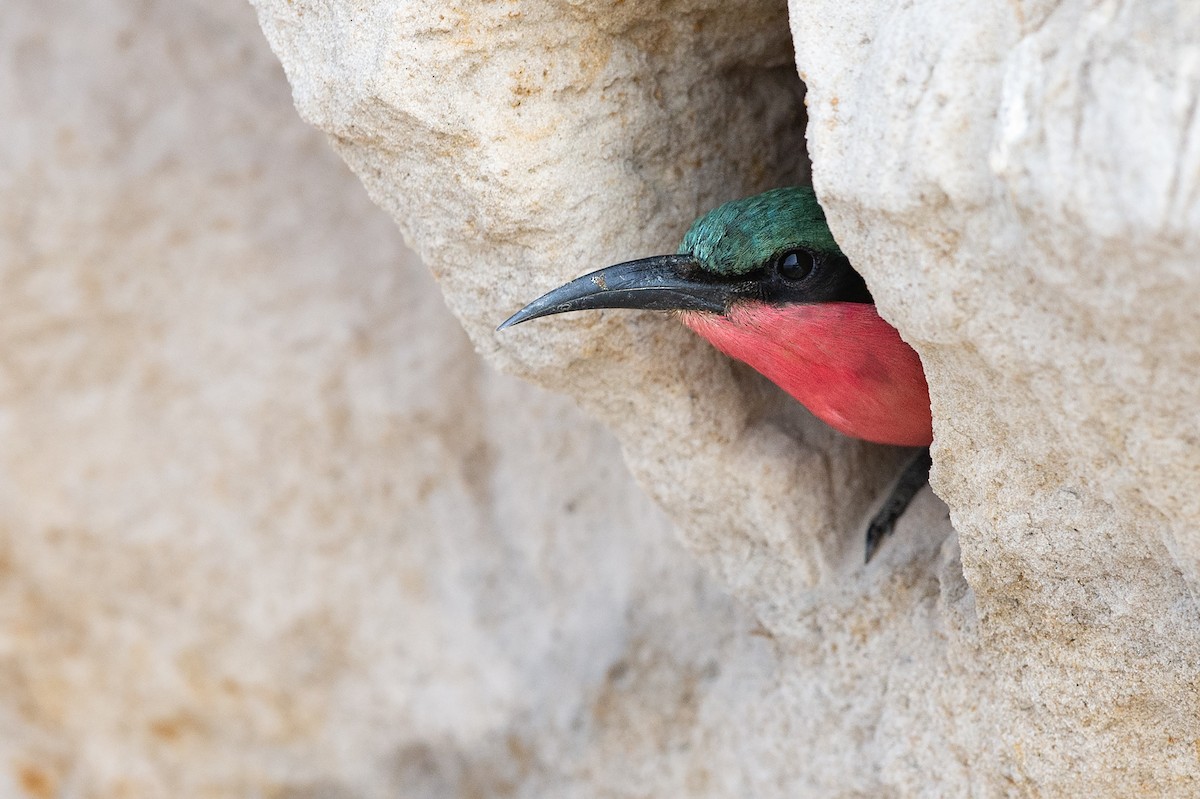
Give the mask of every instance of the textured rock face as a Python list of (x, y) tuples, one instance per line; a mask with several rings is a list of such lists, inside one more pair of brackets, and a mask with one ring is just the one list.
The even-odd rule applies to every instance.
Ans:
[(1194, 14), (1167, 3), (1136, 10), (1107, 5), (795, 3), (791, 18), (801, 74), (808, 80), (813, 175), (839, 239), (867, 276), (883, 310), (924, 355), (935, 399), (936, 483), (963, 534), (963, 561), (934, 504), (880, 571), (854, 571), (844, 535), (895, 456), (837, 441), (774, 404), (755, 381), (721, 363), (663, 320), (610, 314), (529, 326), (499, 341), (490, 327), (523, 300), (593, 265), (670, 248), (686, 221), (712, 202), (792, 179), (799, 119), (786, 114), (777, 8), (678, 5), (666, 12), (582, 5), (474, 6), (455, 19), (410, 4), (314, 5), (261, 1), (260, 18), (291, 79), (301, 113), (334, 136), (339, 149), (439, 273), (447, 296), (479, 348), (507, 368), (568, 392), (617, 431), (635, 473), (678, 523), (688, 548), (767, 623), (779, 658), (771, 702), (762, 704), (747, 747), (802, 756), (738, 763), (767, 796), (800, 792), (1003, 793), (1192, 793), (1197, 770), (1195, 543), (1198, 515), (1196, 262), (1198, 57)]
[[(618, 8), (605, 4), (479, 4), (448, 12), (441, 4), (403, 2), (367, 4), (258, 3), (263, 28), (289, 74), (301, 114), (332, 135), (335, 145), (433, 270), (476, 345), (505, 368), (570, 394), (617, 430), (637, 476), (681, 524), (693, 551), (741, 596), (769, 605), (802, 593), (843, 558), (845, 514), (859, 515), (890, 469), (887, 457), (833, 437), (810, 420), (790, 418), (768, 405), (757, 382), (732, 379), (729, 364), (667, 319), (632, 314), (540, 324), (495, 337), (494, 327), (532, 295), (592, 266), (673, 249), (690, 219), (718, 201), (804, 177), (803, 124), (784, 6), (777, 3), (680, 2), (667, 7)], [(811, 473), (828, 471), (830, 458), (840, 496), (831, 499), (828, 478), (810, 480)]]
[(903, 453), (842, 440), (663, 317), (614, 313), (544, 321), (495, 337), (494, 324), (533, 295), (595, 265), (671, 249), (689, 220), (718, 201), (802, 178), (807, 168), (787, 17), (781, 4), (369, 3), (259, 0), (259, 21), (289, 76), (299, 111), (323, 131), (434, 271), (475, 346), (497, 365), (568, 394), (615, 431), (635, 476), (671, 515), (684, 548), (622, 470), (614, 442), (566, 402), (481, 367), (428, 279), (314, 133), (298, 122), (247, 9), (95, 0), (68, 12), (25, 1), (0, 30), (0, 189), (0, 330), (5, 358), (0, 374), (0, 795), (555, 796), (1193, 795), (1200, 770), (1194, 584), (1200, 552), (1198, 256), (1197, 20), (1178, 8), (803, 2), (792, 9), (791, 30), (806, 83), (813, 176), (839, 240), (927, 365), (935, 406), (937, 487), (953, 514), (926, 492), (871, 568), (858, 566), (858, 523)]
[[(628, 762), (628, 781), (655, 769), (653, 745), (622, 755), (625, 728), (660, 741), (658, 718), (695, 705), (684, 685), (721, 683), (710, 665), (722, 650), (750, 640), (747, 656), (767, 645), (746, 635), (754, 623), (684, 556), (662, 516), (630, 481), (612, 438), (569, 404), (482, 366), (427, 275), (319, 134), (296, 117), (284, 78), (247, 6), (98, 0), (60, 9), (19, 1), (0, 36), (0, 490), (0, 797), (277, 797), (502, 795), (505, 785), (532, 784), (554, 796), (545, 762), (594, 742), (592, 708), (607, 714), (608, 756)], [(568, 729), (551, 748), (544, 730)]]
[(934, 392), (937, 490), (951, 507), (997, 692), (1011, 714), (999, 735), (995, 767), (1052, 793), (1149, 790), (1184, 794), (1196, 791), (1199, 631), (1195, 596), (1200, 541), (1200, 316), (1200, 127), (1195, 114), (1200, 91), (1200, 9), (1165, 2), (1134, 8), (1076, 3), (963, 10), (951, 4), (880, 14), (864, 5), (807, 3), (792, 9), (797, 46), (808, 80), (814, 177), (838, 236), (877, 289), (881, 303), (922, 354)]

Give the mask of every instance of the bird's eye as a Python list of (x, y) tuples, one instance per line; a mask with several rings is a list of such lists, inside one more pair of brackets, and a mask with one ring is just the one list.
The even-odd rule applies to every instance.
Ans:
[(802, 280), (811, 274), (815, 265), (815, 255), (804, 250), (790, 250), (779, 256), (776, 262), (776, 270), (780, 276), (790, 281), (797, 281)]

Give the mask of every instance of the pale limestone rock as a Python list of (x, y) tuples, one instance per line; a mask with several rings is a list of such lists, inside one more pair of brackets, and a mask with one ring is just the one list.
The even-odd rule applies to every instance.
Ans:
[(1049, 795), (1195, 795), (1200, 767), (1200, 619), (1194, 598), (1200, 553), (1200, 174), (1200, 8), (1182, 3), (930, 4), (909, 7), (805, 1), (791, 9), (799, 66), (807, 80), (813, 177), (839, 241), (867, 276), (883, 311), (921, 352), (929, 376), (935, 413), (935, 485), (952, 510), (978, 615), (978, 643), (995, 705), (990, 753), (974, 753), (976, 768), (995, 776), (992, 790), (1035, 791)]
[[(658, 708), (698, 706), (707, 684), (731, 684), (709, 666), (735, 647), (768, 662), (752, 624), (672, 541), (664, 518), (631, 483), (612, 438), (565, 401), (482, 366), (427, 275), (319, 135), (295, 116), (284, 79), (247, 6), (95, 0), (58, 9), (20, 0), (0, 31), (0, 499), (0, 797), (278, 797), (498, 795), (506, 785), (549, 785), (556, 775), (544, 763), (569, 760), (605, 734), (622, 746), (636, 728), (659, 741)], [(657, 749), (630, 751), (626, 775), (656, 771)], [(677, 724), (674, 740), (687, 743), (693, 726)]]
[(540, 323), (495, 336), (494, 326), (534, 294), (582, 271), (624, 258), (674, 249), (689, 220), (717, 201), (803, 176), (802, 116), (784, 9), (776, 4), (679, 3), (669, 14), (650, 6), (473, 4), (450, 12), (442, 4), (399, 1), (370, 4), (259, 2), (260, 21), (290, 77), (300, 114), (331, 134), (335, 145), (438, 276), (449, 303), (481, 349), (505, 368), (571, 394), (615, 429), (640, 480), (680, 524), (691, 549), (739, 595), (789, 616), (792, 598), (859, 555), (860, 543), (843, 536), (851, 516), (856, 524), (900, 457), (837, 438), (816, 423), (763, 398), (758, 380), (734, 380), (728, 363), (669, 319), (627, 314)]
[[(677, 522), (685, 553), (619, 467), (613, 444), (566, 403), (484, 370), (393, 232), (293, 115), (245, 10), (104, 0), (51, 14), (25, 0), (0, 31), (1, 186), (0, 241), (5, 367), (0, 373), (0, 795), (394, 797), (1192, 795), (1197, 772), (1193, 579), (1196, 569), (1196, 256), (1195, 23), (1167, 4), (1136, 13), (1113, 8), (806, 3), (792, 10), (800, 67), (808, 80), (814, 176), (839, 237), (931, 370), (938, 436), (936, 481), (962, 532), (965, 570), (940, 502), (924, 493), (876, 564), (858, 567), (858, 522), (901, 454), (839, 439), (664, 318), (617, 313), (536, 323), (495, 338), (491, 328), (528, 297), (592, 266), (671, 248), (691, 217), (719, 200), (794, 180), (805, 169), (786, 21), (778, 6), (487, 3), (457, 6), (261, 0), (257, 11), (305, 116), (322, 128), (431, 266), (477, 347), (503, 367), (570, 394), (617, 432), (636, 475)], [(696, 563), (751, 606), (736, 607)]]
[[(1176, 5), (911, 4), (795, 2), (792, 17), (800, 70), (809, 82), (814, 179), (839, 238), (869, 279), (884, 311), (924, 354), (934, 391), (938, 484), (964, 533), (965, 568), (929, 500), (876, 570), (854, 571), (847, 534), (891, 464), (886, 453), (837, 440), (779, 405), (665, 320), (616, 313), (535, 324), (496, 339), (490, 328), (524, 300), (588, 267), (670, 248), (689, 219), (716, 201), (795, 179), (797, 117), (789, 116), (771, 7), (654, 7), (471, 5), (451, 14), (411, 3), (317, 4), (259, 0), (260, 21), (291, 78), (300, 112), (323, 129), (427, 259), (477, 346), (506, 368), (568, 392), (617, 431), (637, 476), (678, 522), (687, 547), (755, 610), (775, 635), (776, 681), (741, 732), (737, 770), (758, 795), (837, 794), (1191, 794), (1197, 773), (1195, 547), (1197, 523), (1196, 286), (1196, 18)], [(660, 780), (627, 792), (670, 793)]]

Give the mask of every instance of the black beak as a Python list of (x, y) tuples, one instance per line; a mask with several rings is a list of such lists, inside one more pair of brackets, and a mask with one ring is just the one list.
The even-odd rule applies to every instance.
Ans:
[(500, 325), (498, 331), (531, 319), (570, 311), (613, 308), (653, 310), (685, 310), (724, 313), (733, 294), (731, 283), (706, 273), (691, 255), (663, 255), (617, 264), (580, 277), (550, 292), (531, 302)]

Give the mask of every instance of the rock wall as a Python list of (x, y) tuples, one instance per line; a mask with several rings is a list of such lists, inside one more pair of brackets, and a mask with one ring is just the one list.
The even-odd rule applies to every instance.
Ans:
[[(753, 4), (438, 3), (257, 0), (258, 21), (290, 80), (295, 107), (327, 137), (432, 271), (469, 341), (391, 225), (293, 108), (248, 7), (93, 0), (68, 10), (20, 0), (0, 34), (0, 197), (0, 476), (0, 796), (587, 797), (1193, 795), (1200, 774), (1195, 583), (1200, 552), (1198, 286), (1200, 19), (1178, 5), (833, 3)], [(935, 497), (926, 491), (874, 563), (859, 565), (861, 521), (905, 453), (838, 438), (748, 370), (728, 363), (665, 317), (611, 312), (536, 322), (496, 336), (494, 325), (530, 297), (594, 266), (673, 249), (688, 221), (717, 202), (809, 176), (836, 233), (889, 317), (924, 357), (935, 405)], [(571, 397), (580, 405), (483, 367), (471, 345), (496, 366)]]
[(631, 482), (612, 436), (563, 400), (482, 365), (424, 269), (319, 134), (297, 118), (284, 77), (247, 5), (103, 0), (58, 7), (20, 0), (0, 28), (0, 596), (0, 797), (396, 797), (498, 795), (519, 784), (557, 795), (549, 762), (580, 761), (602, 741), (628, 781), (655, 772), (658, 748), (629, 741), (680, 741), (692, 736), (690, 684), (715, 682), (710, 665), (720, 652), (750, 641), (754, 622), (684, 555), (663, 516)]
[(814, 177), (839, 239), (866, 273), (882, 305), (922, 354), (932, 387), (937, 445), (935, 487), (951, 508), (993, 682), (1013, 714), (998, 733), (1005, 750), (995, 765), (1050, 793), (1195, 793), (1200, 652), (1195, 592), (1200, 545), (1200, 255), (1200, 39), (1200, 9), (1180, 4), (1018, 4), (966, 9), (949, 3), (887, 11), (829, 3), (796, 3), (791, 15), (802, 69), (808, 80)]
[[(758, 615), (779, 653), (773, 704), (750, 740), (796, 753), (799, 762), (741, 760), (742, 773), (773, 774), (761, 794), (1192, 794), (1197, 773), (1195, 552), (1198, 452), (1196, 278), (1198, 57), (1195, 12), (1172, 5), (794, 3), (790, 15), (800, 76), (805, 79), (813, 178), (839, 240), (867, 277), (883, 311), (924, 356), (933, 390), (936, 435), (934, 484), (950, 506), (964, 554), (933, 502), (876, 566), (863, 570), (852, 561), (852, 531), (897, 455), (830, 439), (743, 372), (718, 361), (664, 319), (615, 313), (537, 323), (497, 338), (490, 328), (524, 300), (592, 266), (669, 249), (689, 220), (715, 202), (795, 180), (801, 118), (778, 67), (786, 49), (779, 6), (684, 3), (639, 11), (589, 3), (473, 7), (454, 20), (408, 4), (304, 6), (260, 0), (260, 19), (292, 82), (301, 114), (323, 129), (440, 275), (445, 292), (478, 348), (503, 367), (570, 394), (617, 432), (634, 473), (677, 523), (686, 547)], [(559, 37), (564, 29), (577, 41), (605, 41), (600, 66), (584, 71)]]

